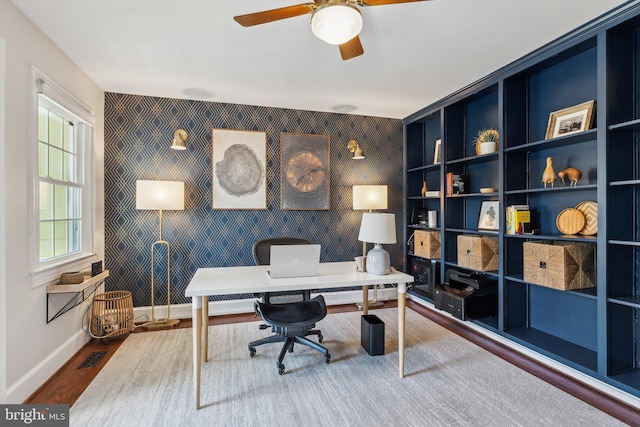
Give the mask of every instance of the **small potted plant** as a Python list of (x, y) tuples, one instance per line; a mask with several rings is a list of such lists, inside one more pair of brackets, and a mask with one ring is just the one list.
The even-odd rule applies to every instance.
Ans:
[(483, 129), (478, 131), (477, 135), (474, 140), (474, 143), (476, 147), (476, 154), (480, 155), (492, 153), (498, 150), (499, 134), (496, 129), (491, 128), (489, 129)]

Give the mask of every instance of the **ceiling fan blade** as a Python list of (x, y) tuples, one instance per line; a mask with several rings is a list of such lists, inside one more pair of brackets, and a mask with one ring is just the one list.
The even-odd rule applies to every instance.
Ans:
[(246, 27), (257, 25), (307, 14), (312, 12), (316, 7), (316, 3), (306, 3), (302, 4), (275, 9), (259, 12), (243, 15), (233, 17), (238, 23)]
[(342, 59), (346, 61), (355, 57), (362, 55), (364, 52), (362, 45), (358, 36), (357, 36), (343, 44), (339, 45), (339, 47)]
[(394, 4), (405, 3), (423, 1), (429, 1), (427, 0), (361, 0), (363, 1), (359, 2), (365, 6), (374, 6), (385, 5)]

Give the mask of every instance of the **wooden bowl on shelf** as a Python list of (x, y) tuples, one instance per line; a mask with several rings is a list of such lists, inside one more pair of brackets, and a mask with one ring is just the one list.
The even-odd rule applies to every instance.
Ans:
[(480, 188), (480, 192), (483, 193), (494, 193), (495, 191), (495, 189), (491, 187), (488, 187), (484, 188)]

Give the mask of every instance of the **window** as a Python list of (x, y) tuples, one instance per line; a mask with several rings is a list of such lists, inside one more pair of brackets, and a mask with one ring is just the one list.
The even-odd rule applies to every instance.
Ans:
[(79, 178), (77, 171), (83, 166), (75, 133), (75, 123), (60, 113), (55, 106), (50, 106), (48, 98), (39, 101), (38, 130), (39, 188), (39, 258), (40, 262), (78, 252), (82, 249), (81, 236), (82, 216), (81, 212), (82, 198), (82, 182)]
[(61, 272), (84, 268), (94, 255), (92, 241), (93, 229), (93, 212), (91, 160), (93, 127), (93, 115), (90, 109), (34, 68), (34, 80), (36, 91), (36, 113), (34, 119), (37, 130), (33, 139), (33, 199), (32, 237), (32, 279), (34, 287), (57, 279)]

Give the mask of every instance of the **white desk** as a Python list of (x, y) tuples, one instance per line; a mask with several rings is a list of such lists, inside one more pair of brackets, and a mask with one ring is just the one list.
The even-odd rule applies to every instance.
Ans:
[(318, 276), (272, 279), (267, 275), (268, 266), (258, 266), (207, 268), (198, 269), (186, 289), (185, 295), (192, 298), (193, 314), (193, 366), (194, 388), (196, 409), (200, 409), (200, 389), (201, 363), (208, 360), (208, 297), (215, 295), (271, 292), (294, 290), (312, 290), (363, 286), (363, 313), (367, 314), (368, 292), (368, 285), (375, 285), (397, 283), (398, 295), (399, 359), (399, 369), (400, 377), (404, 377), (404, 336), (406, 285), (414, 280), (410, 275), (395, 271), (387, 275), (375, 275), (356, 271), (354, 261), (349, 262), (321, 263)]

